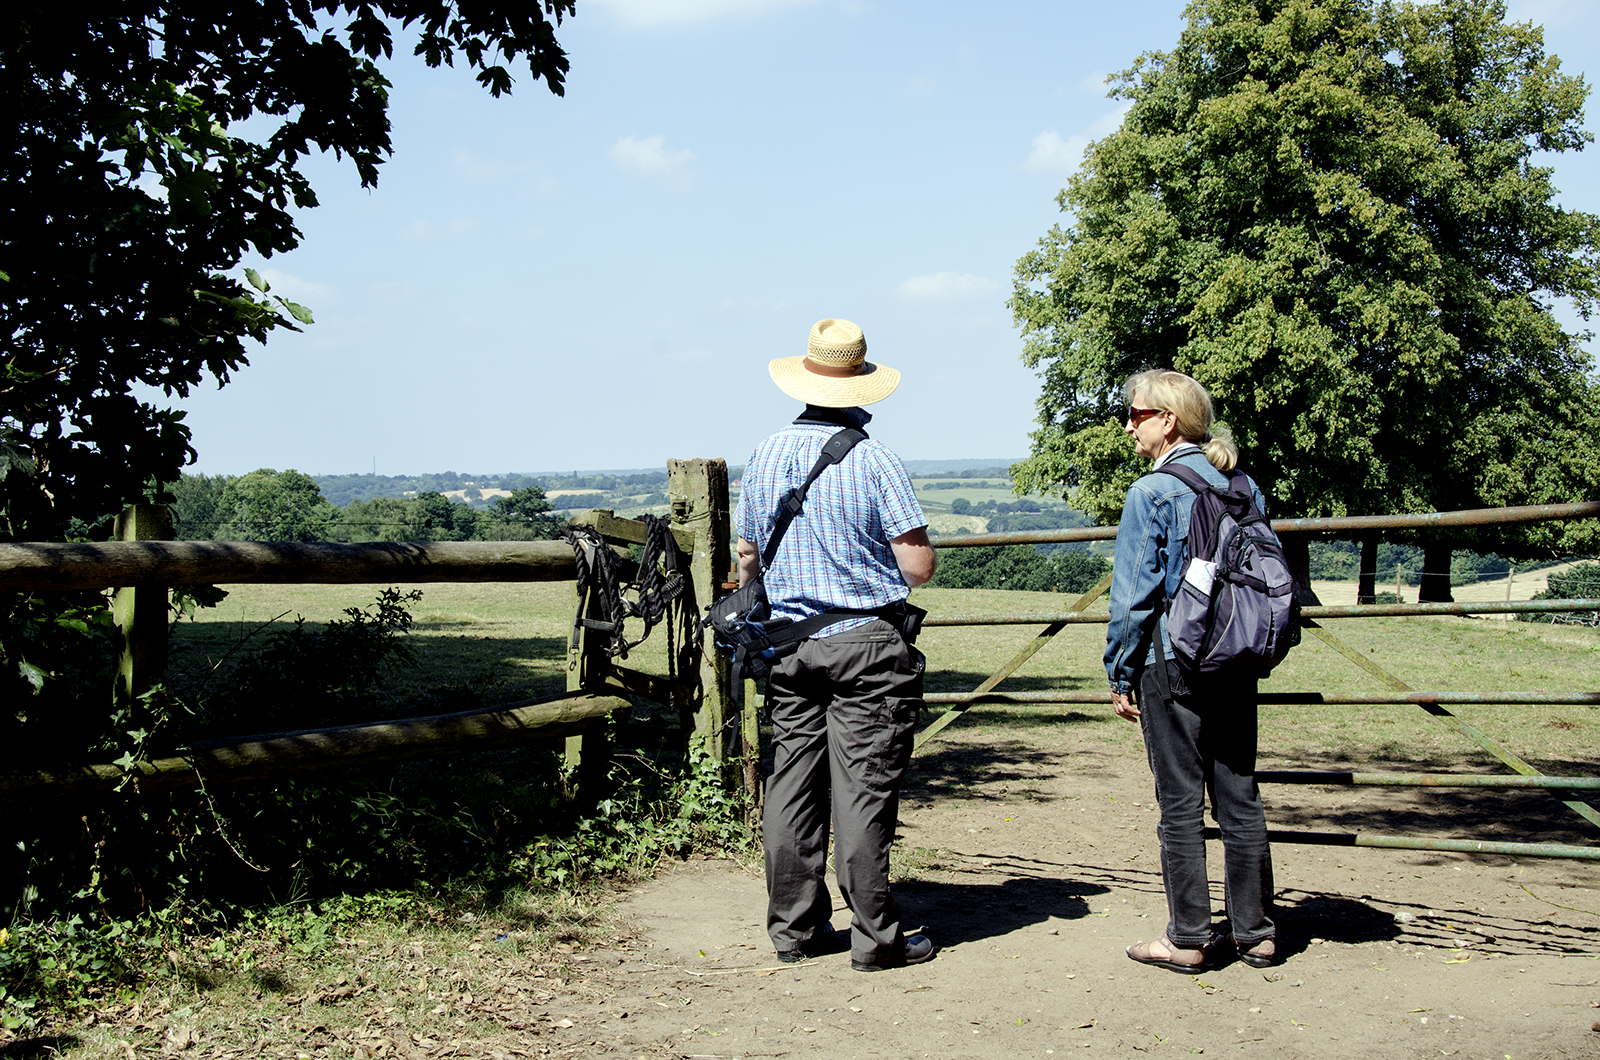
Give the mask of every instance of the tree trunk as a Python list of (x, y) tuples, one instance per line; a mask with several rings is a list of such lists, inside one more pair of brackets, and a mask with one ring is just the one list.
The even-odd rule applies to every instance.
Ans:
[(1311, 588), (1309, 568), (1309, 537), (1304, 534), (1291, 534), (1281, 538), (1295, 588), (1295, 597), (1301, 606), (1320, 606), (1321, 602)]
[(1450, 570), (1453, 549), (1442, 545), (1426, 545), (1424, 549), (1424, 560), (1418, 595), (1418, 602), (1452, 602)]
[(1357, 605), (1376, 603), (1375, 585), (1379, 539), (1376, 535), (1362, 540), (1358, 578)]

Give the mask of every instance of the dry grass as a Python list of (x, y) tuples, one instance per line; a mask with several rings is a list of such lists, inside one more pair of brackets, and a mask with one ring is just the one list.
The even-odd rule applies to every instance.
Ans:
[[(397, 694), (444, 686), (472, 688), (488, 703), (562, 690), (572, 601), (569, 583), (429, 584), (414, 611), (417, 664), (394, 679)], [(1600, 666), (1600, 630), (1472, 618), (1330, 619), (1324, 627), (1414, 688), (1429, 691), (1594, 691)], [(1472, 750), (1470, 743), (1413, 707), (1291, 706), (1265, 709), (1262, 744), (1288, 759), (1404, 759)], [(344, 608), (369, 603), (382, 586), (305, 586), (236, 586), (220, 607), (181, 625), (174, 638), (174, 667), (194, 672), (223, 657), (236, 639), (286, 611), (296, 611), (314, 623), (338, 616)], [(1535, 761), (1600, 757), (1600, 707), (1488, 706), (1458, 708), (1456, 713)], [(929, 691), (970, 690), (1031, 641), (1039, 626), (930, 627), (919, 644), (929, 658)], [(1001, 686), (1001, 690), (1104, 689), (1103, 625), (1070, 625)], [(1095, 705), (988, 705), (975, 707), (959, 725), (1038, 730), (1065, 721), (1080, 732), (1122, 746), (1137, 743), (1138, 733)], [(1265, 684), (1264, 691), (1375, 692), (1387, 686), (1309, 635)], [(1064, 610), (1074, 599), (1064, 594), (923, 588), (913, 598), (934, 613), (990, 613)], [(628, 665), (657, 669), (659, 642), (653, 638), (633, 654)]]

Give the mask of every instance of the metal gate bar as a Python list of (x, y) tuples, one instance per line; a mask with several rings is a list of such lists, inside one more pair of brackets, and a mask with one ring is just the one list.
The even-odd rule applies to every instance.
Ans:
[[(1058, 620), (1049, 624), (1016, 656), (988, 678), (968, 695), (980, 696), (988, 692), (1018, 669), (1030, 658), (1052, 640), (1069, 623)], [(913, 755), (946, 728), (964, 714), (966, 706), (956, 705), (917, 734), (912, 751)], [(1070, 606), (1068, 614), (1081, 613), (1109, 589), (1112, 575), (1108, 572), (1104, 577), (1081, 596)]]
[(1600, 790), (1600, 777), (1562, 777), (1546, 775), (1500, 775), (1372, 772), (1363, 773), (1331, 771), (1257, 771), (1255, 775), (1259, 783), (1309, 784), (1341, 786), (1462, 787), (1573, 790)]
[[(1600, 790), (1600, 778), (1551, 777), (1541, 772), (1444, 707), (1448, 704), (1533, 704), (1600, 705), (1600, 693), (1420, 693), (1323, 628), (1316, 619), (1403, 616), (1517, 614), (1568, 611), (1600, 611), (1600, 598), (1470, 603), (1323, 605), (1301, 608), (1302, 627), (1395, 690), (1387, 694), (1265, 693), (1261, 703), (1416, 704), (1491, 754), (1519, 775), (1342, 773), (1301, 771), (1261, 771), (1257, 778), (1262, 782), (1547, 790), (1590, 823), (1600, 826), (1600, 813), (1586, 803), (1556, 794)], [(1018, 669), (1068, 625), (1108, 622), (1109, 615), (1084, 613), (1089, 604), (1109, 589), (1109, 575), (1065, 611), (928, 616), (924, 626), (1037, 625), (1045, 626), (1022, 651), (971, 692), (927, 693), (924, 702), (951, 707), (915, 737), (914, 754), (979, 702), (1048, 703), (1108, 703), (1111, 697), (1105, 692), (995, 692), (996, 686)], [(1344, 533), (1391, 529), (1489, 525), (1600, 516), (1600, 500), (1580, 503), (1395, 516), (1315, 518), (1272, 521), (1278, 533)], [(1269, 831), (1270, 841), (1480, 853), (1600, 859), (1600, 848), (1544, 844)], [(958, 535), (937, 539), (937, 547), (969, 547), (1114, 539), (1117, 527), (1088, 527), (1064, 530)], [(1207, 838), (1217, 838), (1216, 829), (1206, 829)]]
[[(1414, 692), (1365, 693), (1277, 692), (1258, 694), (1258, 702), (1264, 705), (1392, 705), (1438, 703), (1454, 705), (1600, 705), (1600, 692), (1493, 692), (1477, 693), (1412, 691)], [(926, 693), (923, 698), (928, 704), (952, 704), (974, 702), (1051, 703), (1079, 703), (1110, 704), (1110, 692), (1057, 690), (1043, 691), (990, 691), (985, 692), (944, 692)]]
[[(1600, 848), (1548, 843), (1530, 843), (1503, 841), (1487, 841), (1342, 833), (1286, 831), (1268, 829), (1268, 843), (1365, 847), (1530, 857), (1553, 857), (1592, 860), (1600, 860)], [(1207, 827), (1203, 836), (1209, 840), (1220, 839), (1219, 829)]]
[[(1489, 736), (1463, 720), (1435, 700), (1417, 703), (1422, 709), (1440, 719), (1516, 772), (1528, 776), (1544, 776), (1541, 772), (1502, 746)], [(1414, 692), (1412, 688), (1396, 676), (1387, 672), (1366, 656), (1359, 653), (1313, 621), (1303, 621), (1305, 628), (1329, 645), (1400, 692)], [(1557, 796), (1568, 808), (1592, 824), (1600, 827), (1600, 812), (1583, 801), (1562, 799)]]
[[(1600, 599), (1576, 598), (1499, 602), (1389, 604), (1367, 605), (1323, 605), (1302, 607), (1301, 619), (1390, 617), (1435, 615), (1454, 616), (1600, 610)], [(978, 625), (1013, 625), (1059, 623), (1073, 624), (1108, 623), (1109, 614), (1082, 614), (1075, 609), (1063, 612), (1021, 612), (1006, 614), (965, 614), (929, 615), (923, 622), (923, 627)]]

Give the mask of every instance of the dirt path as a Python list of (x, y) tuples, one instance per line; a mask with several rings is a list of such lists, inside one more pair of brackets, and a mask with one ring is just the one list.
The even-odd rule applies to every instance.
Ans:
[[(954, 729), (914, 765), (901, 815), (897, 892), (911, 924), (923, 924), (943, 949), (926, 965), (871, 974), (853, 973), (844, 953), (786, 966), (776, 961), (764, 930), (764, 890), (758, 866), (700, 860), (675, 865), (620, 898), (582, 912), (591, 929), (556, 937), (511, 909), (445, 926), (352, 924), (315, 961), (263, 957), (243, 983), (194, 963), (186, 983), (161, 983), (24, 1042), (0, 1036), (0, 1057), (141, 1057), (428, 1060), (492, 1057), (723, 1060), (776, 1057), (972, 1057), (984, 1060), (1137, 1054), (1381, 1060), (1450, 1056), (1500, 1060), (1600, 1057), (1600, 881), (1593, 863), (1331, 846), (1275, 846), (1278, 942), (1287, 960), (1265, 973), (1234, 961), (1192, 978), (1131, 963), (1125, 945), (1160, 933), (1165, 921), (1149, 775), (1135, 740), (1118, 743), (1074, 725), (1012, 730), (997, 724)], [(1542, 792), (1274, 787), (1267, 791), (1269, 824), (1280, 829), (1445, 835), (1595, 845), (1594, 830)], [(1465, 755), (1391, 764), (1391, 768), (1472, 771)], [(1561, 767), (1593, 776), (1597, 763), (1576, 750)], [(1263, 768), (1304, 767), (1267, 754)]]
[[(943, 949), (927, 966), (870, 974), (853, 973), (844, 954), (786, 966), (775, 961), (763, 928), (764, 888), (756, 870), (725, 862), (687, 862), (627, 898), (638, 948), (591, 954), (583, 990), (591, 998), (545, 1046), (601, 1057), (1016, 1057), (1156, 1054), (1307, 1057), (1567, 1057), (1600, 1055), (1600, 895), (1592, 863), (1353, 848), (1277, 847), (1278, 939), (1288, 959), (1264, 973), (1234, 961), (1196, 978), (1139, 966), (1122, 955), (1125, 944), (1160, 933), (1165, 921), (1148, 781), (1140, 760), (1092, 763), (1065, 753), (1035, 757), (1027, 771), (954, 800), (913, 798), (901, 814), (910, 878), (896, 889), (912, 923), (924, 923)], [(1291, 815), (1341, 811), (1348, 793), (1301, 791)], [(1591, 840), (1543, 797), (1526, 811), (1567, 830), (1567, 842)], [(1400, 795), (1374, 812), (1410, 814), (1436, 797)]]

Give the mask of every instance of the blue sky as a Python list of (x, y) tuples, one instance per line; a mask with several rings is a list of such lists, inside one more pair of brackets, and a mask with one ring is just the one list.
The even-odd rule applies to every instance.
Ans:
[[(1174, 0), (1095, 3), (790, 0), (583, 0), (557, 33), (572, 62), (565, 98), (521, 77), (512, 96), (493, 101), (463, 70), (433, 70), (401, 51), (388, 63), (395, 151), (373, 192), (361, 190), (352, 166), (326, 157), (309, 165), (322, 205), (301, 215), (302, 248), (257, 265), (280, 293), (313, 307), (318, 322), (301, 335), (280, 332), (226, 388), (207, 387), (184, 401), (203, 473), (292, 467), (312, 474), (541, 471), (663, 466), (668, 457), (724, 457), (734, 464), (798, 410), (767, 378), (768, 359), (802, 353), (814, 319), (843, 316), (863, 326), (870, 356), (905, 373), (900, 390), (875, 408), (873, 432), (908, 459), (1015, 458), (1026, 453), (1037, 387), (1006, 305), (1013, 265), (1059, 217), (1054, 198), (1087, 142), (1117, 127), (1119, 102), (1105, 99), (1105, 76), (1177, 40), (1183, 4)], [(1513, 3), (1512, 18), (1540, 22), (1567, 72), (1600, 71), (1600, 5), (1565, 0)], [(1600, 145), (1553, 163), (1567, 205), (1600, 213)]]

